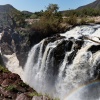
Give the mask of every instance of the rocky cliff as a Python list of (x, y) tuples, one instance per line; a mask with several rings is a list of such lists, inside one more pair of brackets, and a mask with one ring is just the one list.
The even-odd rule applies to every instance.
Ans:
[(11, 33), (10, 30), (6, 29), (0, 34), (1, 36), (1, 41), (0, 39), (1, 44), (0, 42), (1, 51), (2, 55), (9, 55), (16, 54), (17, 60), (18, 58), (19, 64), (20, 66), (24, 66), (27, 58), (28, 53), (30, 48), (26, 41), (23, 40), (25, 39), (22, 39), (21, 35), (17, 32), (16, 31)]

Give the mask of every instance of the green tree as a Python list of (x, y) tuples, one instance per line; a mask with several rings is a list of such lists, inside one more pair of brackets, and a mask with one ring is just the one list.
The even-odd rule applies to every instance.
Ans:
[(26, 23), (25, 21), (25, 17), (24, 14), (19, 11), (12, 11), (9, 13), (7, 13), (7, 20), (8, 24), (11, 28), (13, 30), (16, 28), (21, 27), (25, 27)]
[(61, 27), (60, 24), (62, 20), (62, 16), (61, 15), (59, 11), (58, 13), (58, 7), (59, 9), (58, 5), (54, 4), (49, 4), (49, 5), (45, 11), (44, 11), (42, 16), (40, 17), (40, 21), (39, 21), (35, 23), (34, 22), (32, 26), (33, 30), (34, 30), (42, 34), (42, 35), (49, 36), (52, 34), (56, 34), (56, 33), (60, 32)]
[(47, 8), (47, 12), (48, 11), (55, 13), (57, 12), (59, 8), (57, 4), (49, 4)]
[(66, 19), (66, 23), (70, 24), (71, 25), (76, 25), (77, 23), (77, 17), (74, 15), (70, 16), (70, 17)]

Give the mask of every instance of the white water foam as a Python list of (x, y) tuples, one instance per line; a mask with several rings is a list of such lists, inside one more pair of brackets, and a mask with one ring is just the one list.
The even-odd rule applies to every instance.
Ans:
[[(72, 37), (76, 39), (78, 39), (80, 36), (85, 35), (94, 40), (100, 42), (99, 37), (100, 39), (100, 25), (86, 25), (82, 26), (78, 26), (67, 32), (59, 35), (64, 36), (67, 38), (61, 39), (60, 39), (54, 42), (50, 42), (46, 45), (45, 49), (43, 49), (45, 44), (45, 39), (41, 41), (41, 42), (37, 44), (30, 50), (26, 64), (24, 68), (24, 72), (23, 69), (21, 74), (18, 68), (20, 67), (16, 65), (19, 63), (17, 61), (17, 64), (13, 62), (13, 59), (12, 59), (7, 56), (8, 60), (11, 59), (11, 60), (6, 62), (6, 64), (10, 70), (10, 67), (12, 67), (11, 70), (20, 75), (24, 81), (25, 82), (35, 89), (38, 92), (43, 94), (47, 94), (54, 98), (59, 98), (62, 100), (63, 100), (66, 98), (66, 100), (77, 100), (75, 99), (68, 99), (70, 98), (65, 96), (69, 94), (69, 93), (80, 86), (80, 85), (84, 85), (96, 79), (97, 77), (96, 75), (95, 77), (96, 68), (100, 63), (100, 50), (96, 51), (98, 52), (93, 53), (90, 51), (87, 50), (93, 45), (97, 45), (99, 44), (89, 40), (85, 40), (84, 43), (81, 48), (77, 53), (75, 57), (75, 55), (73, 55), (74, 59), (73, 59), (71, 64), (68, 64), (68, 56), (74, 51), (73, 47), (71, 51), (66, 51), (64, 59), (63, 58), (59, 66), (58, 64), (57, 70), (55, 70), (56, 67), (55, 64), (54, 52), (56, 48), (63, 40), (67, 40)], [(55, 71), (58, 71), (58, 74), (54, 74), (57, 72)], [(60, 52), (61, 54), (64, 52)], [(16, 60), (15, 58), (14, 62)]]

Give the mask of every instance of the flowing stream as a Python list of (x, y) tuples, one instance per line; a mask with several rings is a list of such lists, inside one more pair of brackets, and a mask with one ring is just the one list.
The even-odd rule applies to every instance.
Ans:
[[(15, 69), (14, 72), (15, 72), (19, 74), (24, 81), (25, 82), (35, 89), (36, 91), (40, 93), (49, 95), (54, 98), (59, 98), (62, 100), (100, 100), (100, 94), (97, 95), (97, 93), (100, 93), (100, 83), (96, 81), (100, 75), (99, 71), (100, 67), (100, 44), (92, 41), (88, 40), (91, 39), (95, 41), (100, 42), (100, 26), (99, 24), (97, 25), (89, 25), (77, 26), (74, 28), (70, 30), (65, 33), (60, 34), (59, 36), (55, 36), (50, 38), (43, 39), (40, 43), (36, 44), (30, 51), (28, 55), (27, 61), (23, 69), (19, 69), (22, 68), (17, 66), (17, 72)], [(17, 60), (16, 61), (16, 58), (14, 63), (12, 63), (12, 60), (8, 59), (10, 60), (6, 61), (6, 65), (10, 67), (9, 68), (12, 72), (15, 65), (14, 65)], [(82, 36), (88, 37), (89, 39), (85, 38)], [(88, 94), (90, 96), (84, 95), (88, 93)], [(11, 66), (12, 67), (12, 66), (14, 67), (10, 69)], [(5, 57), (7, 57), (6, 54)], [(92, 90), (93, 92), (90, 91)]]

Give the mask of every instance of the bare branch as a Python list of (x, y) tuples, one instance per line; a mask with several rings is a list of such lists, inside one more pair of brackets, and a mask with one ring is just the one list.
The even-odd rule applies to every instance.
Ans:
[[(88, 37), (84, 35), (83, 34), (84, 39), (87, 39), (96, 43), (100, 44), (100, 42), (94, 40), (89, 38), (90, 37)], [(99, 38), (99, 37), (98, 36), (98, 38)]]

